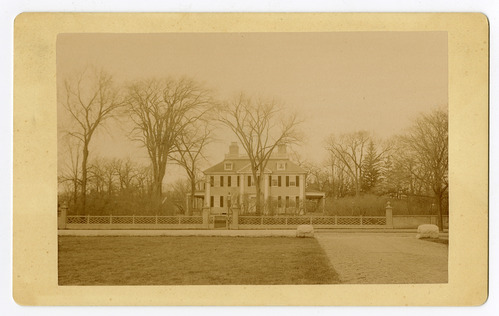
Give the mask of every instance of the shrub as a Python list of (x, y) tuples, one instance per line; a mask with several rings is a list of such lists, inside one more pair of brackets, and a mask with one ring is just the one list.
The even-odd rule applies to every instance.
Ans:
[(395, 199), (388, 196), (379, 196), (370, 194), (366, 194), (358, 197), (350, 196), (337, 199), (330, 198), (326, 199), (326, 214), (330, 215), (347, 216), (357, 216), (361, 215), (372, 216), (381, 216), (385, 215), (385, 210), (387, 202), (390, 201), (394, 215), (423, 215), (436, 214), (436, 208), (432, 206), (434, 199), (430, 197), (414, 196), (410, 196), (399, 199)]

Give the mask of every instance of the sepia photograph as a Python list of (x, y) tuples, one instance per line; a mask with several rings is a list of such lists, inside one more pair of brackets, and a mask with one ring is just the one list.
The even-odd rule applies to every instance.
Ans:
[(14, 40), (13, 191), (12, 296), (18, 305), (129, 306), (476, 306), (488, 301), (488, 91), (488, 20), (483, 14), (473, 13), (344, 13), (24, 13), (16, 17)]
[(280, 32), (274, 33), (59, 34), (57, 38), (58, 210), (58, 285), (229, 285), (358, 284), (416, 284), (448, 282), (449, 215), (448, 146), (448, 65), (447, 32)]

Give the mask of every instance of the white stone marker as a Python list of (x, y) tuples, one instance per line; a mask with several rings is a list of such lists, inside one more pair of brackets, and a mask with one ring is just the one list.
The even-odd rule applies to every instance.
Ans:
[(312, 225), (301, 225), (297, 227), (296, 236), (297, 237), (314, 237), (314, 230)]
[(431, 224), (423, 224), (418, 226), (418, 228), (416, 238), (420, 239), (421, 238), (439, 238), (439, 231), (438, 226)]

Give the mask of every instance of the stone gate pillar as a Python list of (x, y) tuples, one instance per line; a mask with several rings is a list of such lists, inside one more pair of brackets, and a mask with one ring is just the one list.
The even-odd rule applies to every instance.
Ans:
[(393, 217), (392, 206), (391, 206), (389, 201), (388, 200), (385, 210), (386, 220), (386, 224), (385, 224), (387, 228), (393, 228)]

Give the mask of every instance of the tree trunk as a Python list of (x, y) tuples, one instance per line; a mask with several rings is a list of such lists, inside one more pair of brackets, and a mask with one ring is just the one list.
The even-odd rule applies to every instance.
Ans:
[(82, 188), (81, 192), (82, 196), (82, 213), (86, 215), (86, 197), (87, 189), (86, 191), (87, 183), (87, 162), (89, 153), (88, 148), (88, 142), (86, 142), (85, 141), (83, 150), (82, 167)]
[(256, 199), (256, 204), (255, 208), (256, 212), (256, 215), (260, 215), (262, 213), (261, 210), (261, 187), (260, 183), (261, 177), (257, 177), (255, 173), (253, 176), (255, 179), (254, 178), (255, 183)]
[(78, 187), (78, 183), (77, 179), (74, 179), (74, 184), (73, 182), (74, 187), (73, 198), (73, 207), (76, 209), (77, 213), (76, 215), (79, 215), (78, 207), (77, 203)]
[(438, 227), (440, 232), (443, 232), (444, 227), (443, 224), (442, 205), (442, 194), (443, 193), (439, 192), (436, 197), (437, 201), (437, 209), (438, 223)]
[(196, 181), (195, 178), (191, 178), (191, 190), (190, 197), (188, 200), (187, 211), (187, 215), (190, 216), (193, 214), (193, 203), (195, 196), (196, 185)]

